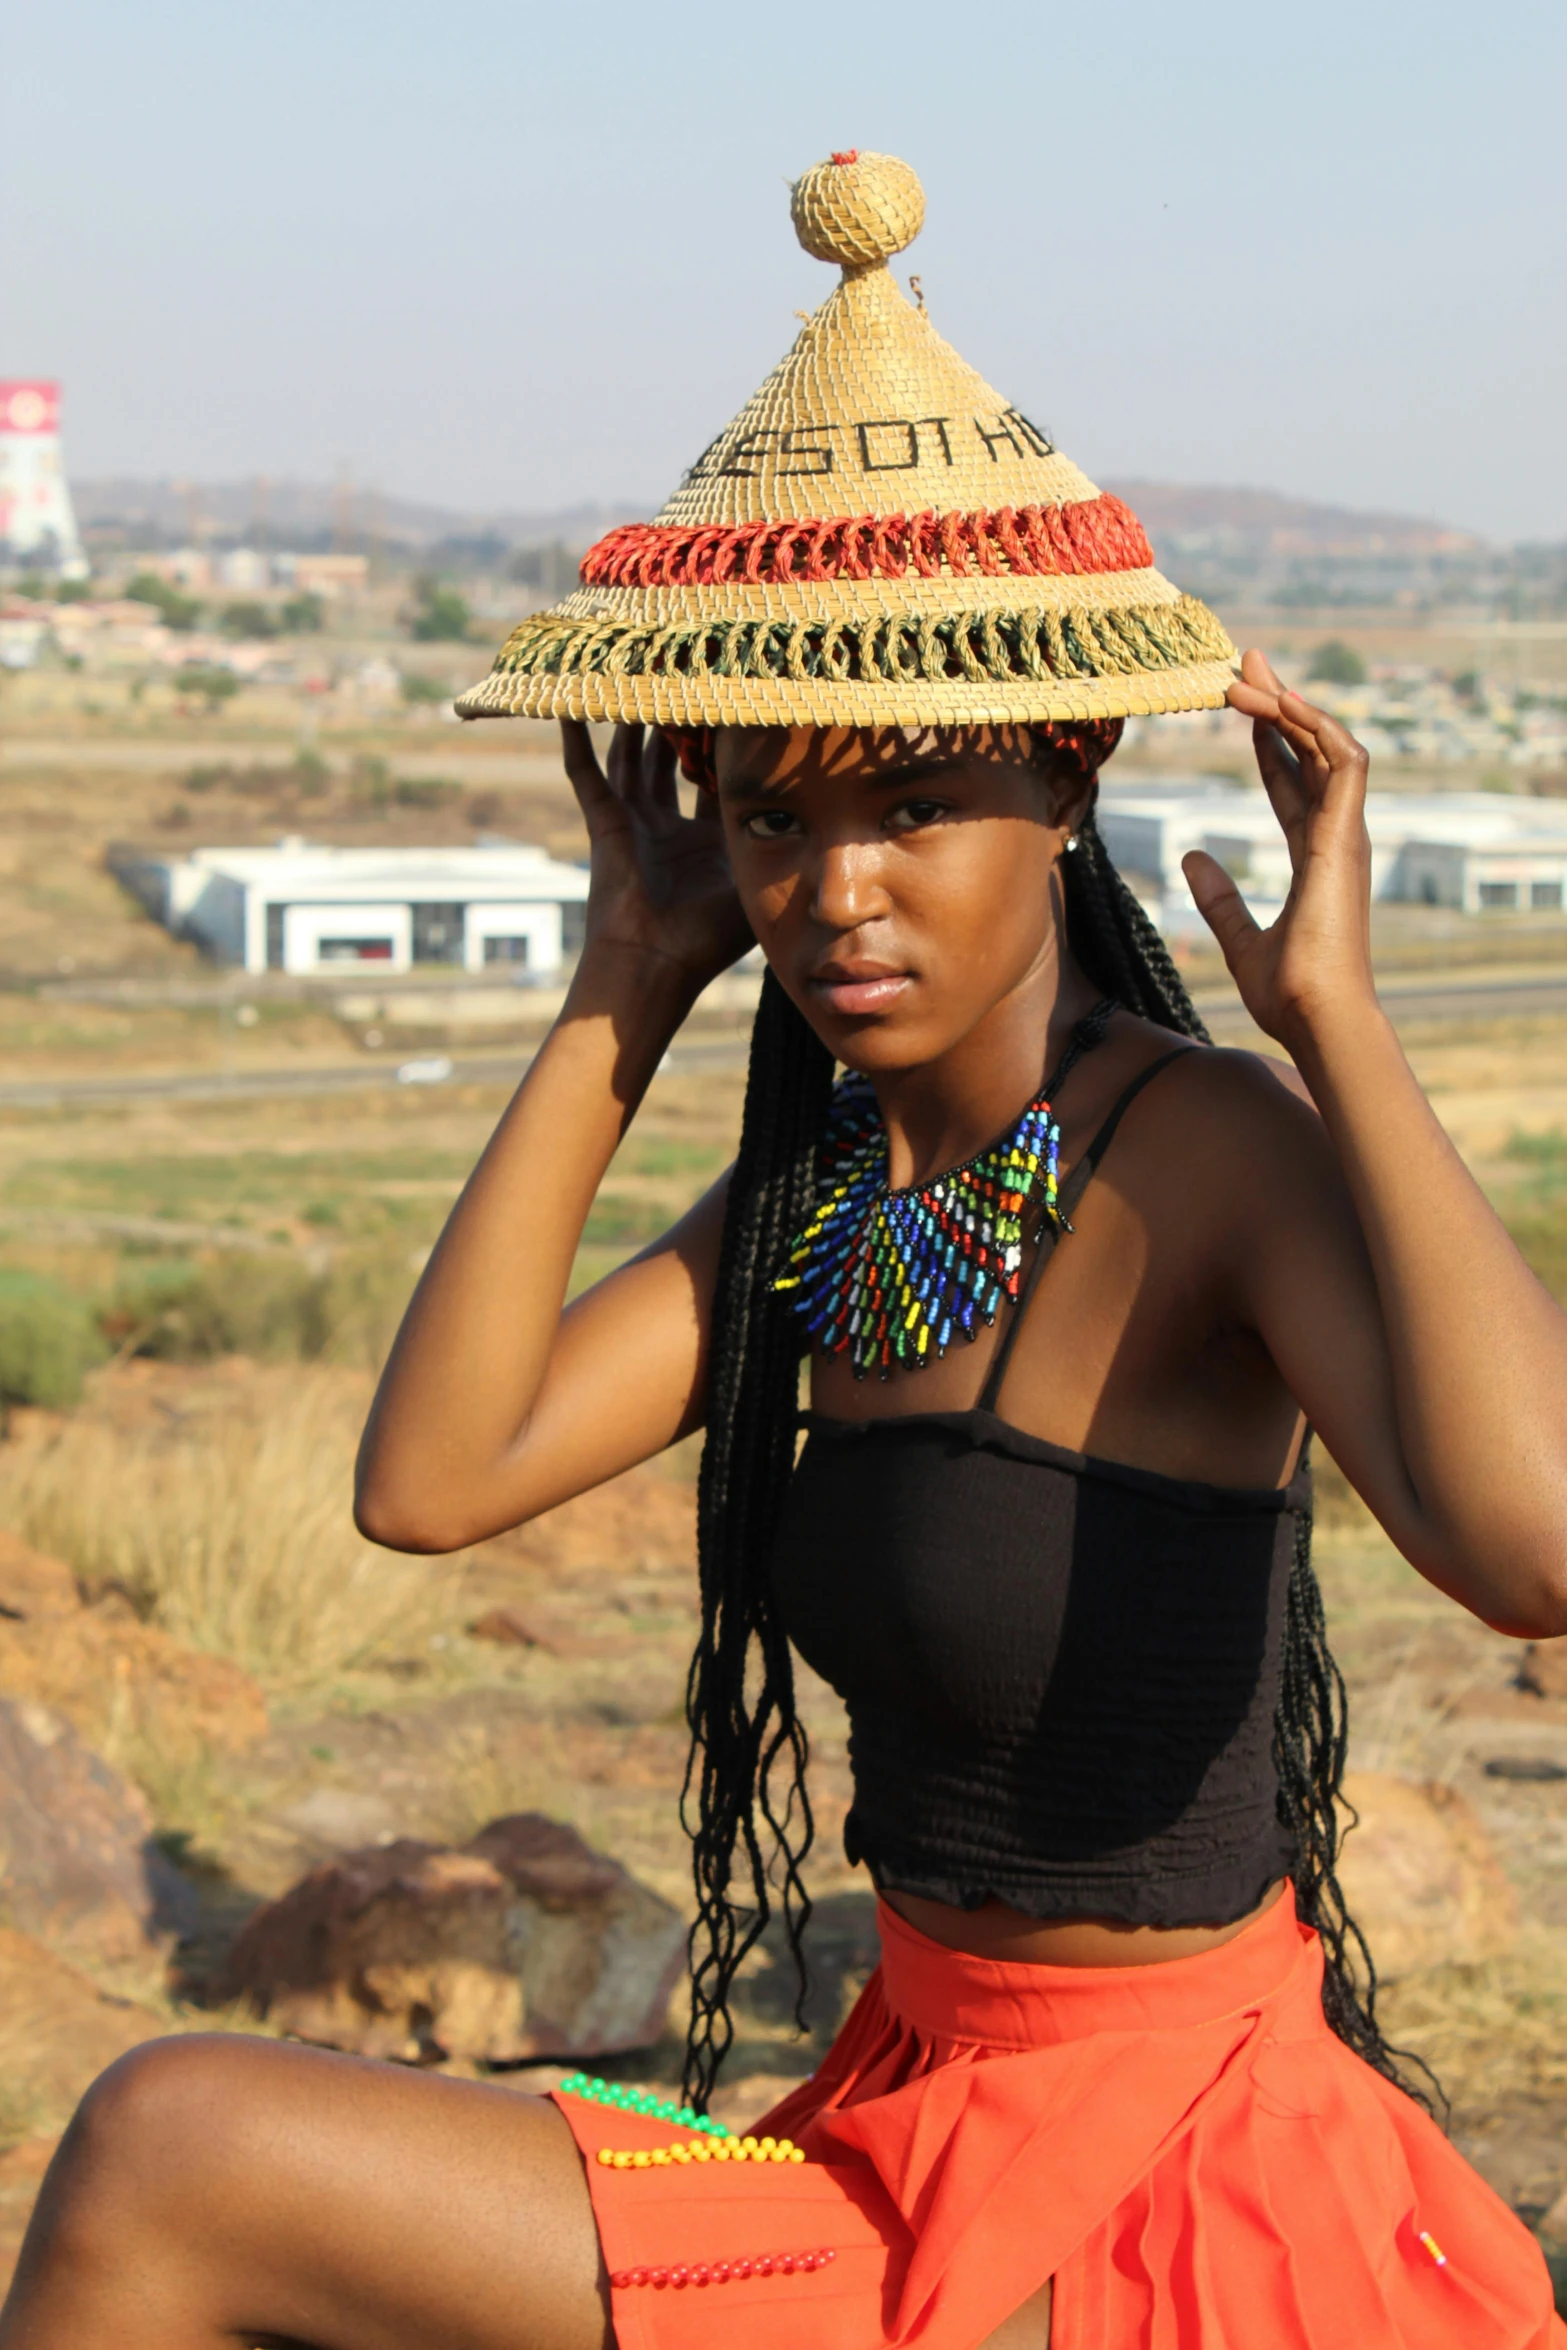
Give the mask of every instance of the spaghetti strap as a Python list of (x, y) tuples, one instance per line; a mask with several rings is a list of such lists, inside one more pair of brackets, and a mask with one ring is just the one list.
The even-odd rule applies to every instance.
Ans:
[(1046, 1221), (1038, 1237), (1033, 1258), (992, 1360), (976, 1408), (994, 1412), (1015, 1342), (1030, 1301), (1062, 1231), (1071, 1232), (1071, 1215), (1101, 1162), (1126, 1111), (1143, 1089), (1163, 1070), (1196, 1048), (1195, 1043), (1179, 1046), (1145, 1066), (1120, 1094), (1059, 1192), (1057, 1217)]

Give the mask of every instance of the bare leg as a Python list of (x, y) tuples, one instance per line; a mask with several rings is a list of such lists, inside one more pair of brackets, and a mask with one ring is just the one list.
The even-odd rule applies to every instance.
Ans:
[(1048, 2350), (1050, 2340), (1053, 2285), (1048, 2282), (1015, 2310), (980, 2346), (980, 2350)]
[(227, 2350), (269, 2337), (325, 2350), (604, 2350), (613, 2343), (606, 2277), (580, 2156), (563, 2119), (547, 2101), (245, 2037), (210, 2035), (154, 2042), (111, 2067), (85, 2099), (47, 2176), (0, 2325), (0, 2350)]

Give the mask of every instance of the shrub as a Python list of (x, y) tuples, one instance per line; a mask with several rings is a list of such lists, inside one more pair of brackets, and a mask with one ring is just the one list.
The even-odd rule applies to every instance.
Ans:
[(392, 794), (395, 805), (431, 810), (452, 804), (461, 797), (463, 787), (457, 782), (439, 778), (400, 778), (394, 784)]
[(367, 1245), (340, 1253), (323, 1281), (320, 1309), (326, 1355), (332, 1361), (377, 1372), (385, 1361), (417, 1279), (417, 1265), (405, 1242)]
[(21, 1270), (0, 1268), (0, 1424), (13, 1404), (28, 1404), (61, 1409), (80, 1399), (86, 1372), (103, 1359), (106, 1349), (91, 1308), (56, 1283)]
[(238, 639), (269, 639), (278, 635), (278, 622), (272, 611), (260, 601), (243, 600), (231, 603), (224, 609), (220, 624), (225, 634)]
[(413, 639), (424, 642), (461, 641), (466, 639), (470, 621), (468, 603), (454, 587), (426, 575), (414, 583), (414, 609), (408, 625)]
[[(366, 1243), (340, 1251), (325, 1271), (315, 1271), (292, 1255), (227, 1255), (211, 1263), (143, 1263), (122, 1281), (101, 1316), (103, 1333), (122, 1352), (168, 1361), (207, 1361), (233, 1353), (273, 1362), (328, 1360), (375, 1372), (383, 1364), (417, 1278), (417, 1263), (404, 1239)], [(306, 1217), (317, 1224), (336, 1219), (337, 1209), (314, 1202)]]
[(284, 632), (294, 634), (320, 633), (325, 623), (325, 603), (320, 595), (312, 591), (304, 591), (286, 599), (280, 608), (279, 621)]
[(312, 1359), (322, 1351), (322, 1281), (294, 1256), (233, 1254), (208, 1264), (143, 1266), (120, 1286), (105, 1317), (105, 1327), (127, 1351), (163, 1360), (202, 1361), (228, 1354), (247, 1354), (263, 1360)]
[(206, 700), (210, 710), (239, 693), (241, 680), (231, 671), (214, 665), (191, 665), (177, 672), (174, 682), (177, 692), (187, 695), (199, 695)]
[(1362, 657), (1353, 647), (1338, 639), (1330, 639), (1319, 645), (1313, 655), (1308, 671), (1308, 682), (1319, 682), (1345, 687), (1354, 687), (1365, 683), (1369, 673)]
[(146, 572), (137, 574), (128, 584), (125, 590), (126, 598), (152, 605), (160, 612), (167, 627), (178, 632), (189, 632), (195, 628), (200, 618), (202, 608), (199, 602), (156, 574)]
[(422, 1646), (438, 1623), (447, 1599), (440, 1571), (376, 1548), (357, 1534), (351, 1518), (351, 1471), (364, 1402), (336, 1376), (319, 1372), (270, 1381), (252, 1410), (204, 1416), (198, 1428), (157, 1437), (84, 1418), (70, 1422), (54, 1442), (0, 1461), (0, 1514), (28, 1540), (66, 1560), (87, 1589), (119, 1585), (151, 1620), (194, 1647), (229, 1657), (274, 1687), (321, 1682), (386, 1648)]

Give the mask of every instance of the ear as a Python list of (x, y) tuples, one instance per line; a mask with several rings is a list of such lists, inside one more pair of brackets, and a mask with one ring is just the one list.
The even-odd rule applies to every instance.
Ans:
[(1053, 811), (1052, 820), (1068, 836), (1075, 835), (1092, 813), (1097, 802), (1098, 786), (1096, 775), (1085, 776), (1063, 763), (1052, 765), (1049, 783)]

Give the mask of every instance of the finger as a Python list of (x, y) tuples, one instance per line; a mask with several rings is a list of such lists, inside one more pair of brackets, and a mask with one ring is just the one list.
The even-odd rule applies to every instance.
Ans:
[(677, 776), (677, 760), (674, 748), (660, 728), (650, 728), (643, 748), (642, 769), (644, 795), (650, 810), (666, 821), (678, 819), (680, 810)]
[(584, 721), (563, 719), (561, 725), (563, 764), (579, 805), (587, 817), (607, 804), (613, 797), (599, 763), (589, 727)]
[(1229, 706), (1247, 716), (1265, 718), (1271, 721), (1278, 717), (1279, 695), (1270, 687), (1259, 686), (1243, 676), (1232, 680), (1226, 690), (1226, 700)]
[(613, 730), (607, 764), (608, 781), (615, 795), (624, 802), (631, 803), (640, 799), (640, 770), (643, 729), (640, 724), (619, 722)]
[(1305, 846), (1306, 827), (1313, 802), (1302, 775), (1300, 763), (1276, 726), (1260, 719), (1253, 723), (1253, 744), (1260, 777), (1275, 815), (1289, 845), (1293, 863), (1298, 865)]
[(1340, 721), (1289, 693), (1281, 701), (1280, 729), (1299, 758), (1304, 788), (1312, 807), (1333, 818), (1359, 822), (1363, 816), (1369, 760), (1366, 750)]
[(1228, 968), (1234, 973), (1238, 956), (1243, 958), (1249, 946), (1262, 935), (1260, 927), (1252, 916), (1232, 878), (1213, 856), (1201, 850), (1189, 852), (1182, 860), (1182, 868), (1196, 904), (1220, 946)]

